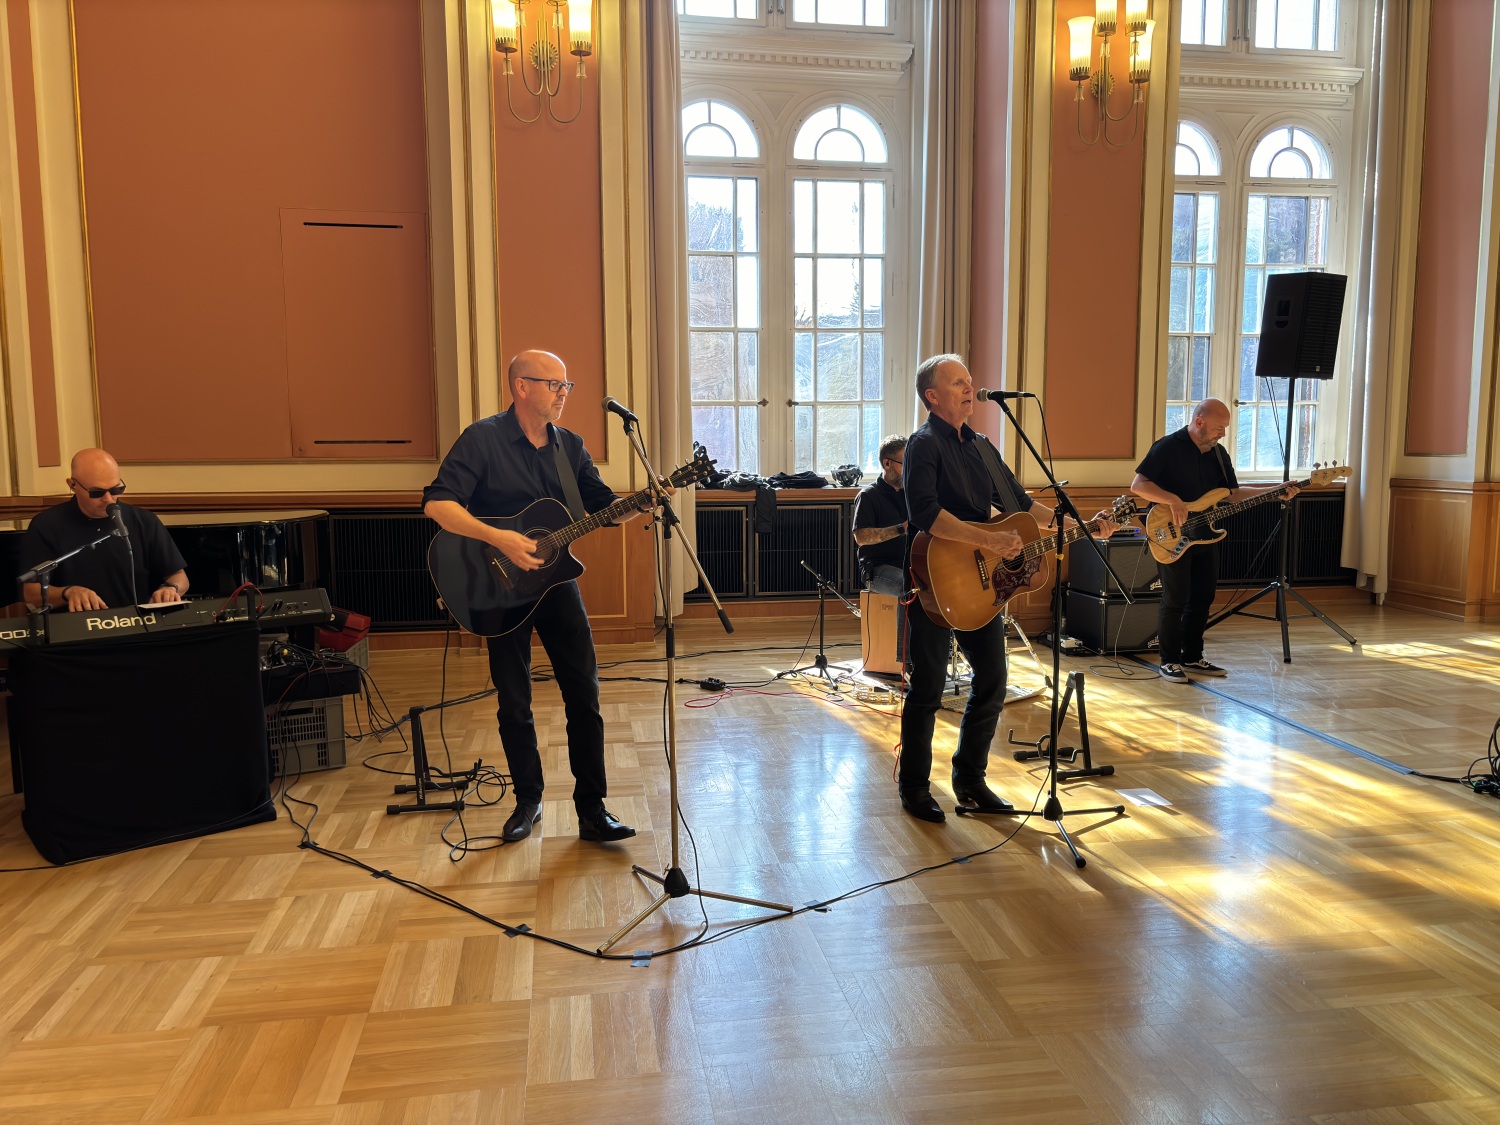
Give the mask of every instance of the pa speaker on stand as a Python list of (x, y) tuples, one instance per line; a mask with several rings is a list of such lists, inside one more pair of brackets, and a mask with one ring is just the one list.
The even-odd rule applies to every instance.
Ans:
[[(1256, 365), (1257, 379), (1287, 379), (1285, 428), (1283, 435), (1283, 482), (1292, 480), (1298, 378), (1333, 379), (1347, 278), (1343, 275), (1310, 271), (1268, 275), (1263, 305)], [(1278, 576), (1247, 600), (1209, 619), (1208, 628), (1235, 614), (1279, 622), (1284, 662), (1290, 664), (1289, 617), (1315, 617), (1359, 651), (1358, 641), (1293, 588), (1289, 580), (1289, 502), (1283, 499), (1278, 532)], [(1248, 613), (1249, 607), (1270, 594), (1274, 598), (1275, 614)], [(1307, 612), (1289, 616), (1286, 604), (1290, 596)]]

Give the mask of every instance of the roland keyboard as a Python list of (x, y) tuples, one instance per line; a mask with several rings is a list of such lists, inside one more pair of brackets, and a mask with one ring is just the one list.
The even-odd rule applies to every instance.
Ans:
[[(160, 608), (142, 609), (135, 607), (78, 612), (49, 612), (47, 634), (50, 644), (73, 644), (117, 637), (141, 635), (247, 620), (247, 609), (243, 597), (226, 606), (222, 597), (167, 604)], [(302, 625), (327, 623), (332, 617), (331, 603), (323, 588), (266, 593), (256, 621), (262, 630), (276, 631)], [(0, 620), (0, 646), (21, 647), (33, 643), (28, 621), (24, 617)]]

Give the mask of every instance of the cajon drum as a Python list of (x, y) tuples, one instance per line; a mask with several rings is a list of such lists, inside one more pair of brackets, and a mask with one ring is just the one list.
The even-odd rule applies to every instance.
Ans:
[(864, 591), (860, 594), (862, 655), (863, 667), (866, 672), (900, 675), (902, 671), (904, 641), (905, 609), (897, 597)]

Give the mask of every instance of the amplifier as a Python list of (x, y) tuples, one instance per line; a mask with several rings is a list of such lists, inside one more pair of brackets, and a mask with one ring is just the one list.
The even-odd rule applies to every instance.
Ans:
[[(1160, 588), (1157, 564), (1151, 556), (1144, 536), (1118, 535), (1106, 541), (1097, 543), (1130, 594), (1159, 593)], [(1068, 585), (1072, 589), (1101, 596), (1120, 597), (1120, 589), (1102, 566), (1098, 555), (1085, 543), (1075, 542), (1068, 547)]]
[(1133, 604), (1114, 598), (1108, 598), (1069, 588), (1066, 602), (1066, 632), (1092, 651), (1107, 655), (1148, 651), (1157, 633), (1160, 595), (1139, 596)]

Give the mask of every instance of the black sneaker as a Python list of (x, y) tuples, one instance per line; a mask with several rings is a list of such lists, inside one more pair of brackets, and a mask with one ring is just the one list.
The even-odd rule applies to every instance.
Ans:
[(1227, 671), (1205, 659), (1201, 659), (1191, 662), (1184, 662), (1181, 666), (1183, 670), (1191, 676), (1220, 677), (1227, 677)]
[(1170, 682), (1180, 684), (1191, 684), (1190, 680), (1182, 665), (1175, 663), (1162, 663), (1158, 670), (1161, 677)]

